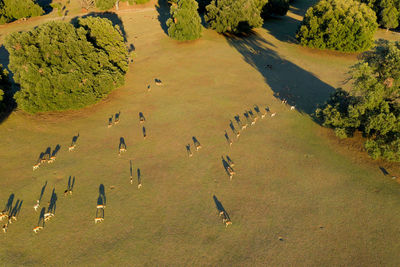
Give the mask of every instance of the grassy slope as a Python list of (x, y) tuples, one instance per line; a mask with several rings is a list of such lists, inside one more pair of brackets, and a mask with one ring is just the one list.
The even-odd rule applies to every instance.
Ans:
[[(12, 265), (30, 264), (131, 265), (252, 265), (256, 264), (283, 265), (398, 265), (399, 234), (397, 227), (400, 222), (399, 186), (383, 177), (374, 164), (361, 163), (355, 164), (351, 153), (343, 156), (321, 128), (305, 114), (290, 111), (272, 96), (286, 86), (296, 86), (297, 104), (306, 111), (311, 103), (307, 98), (318, 100), (334, 87), (338, 87), (345, 76), (346, 68), (354, 62), (354, 56), (314, 53), (285, 42), (285, 37), (274, 33), (294, 29), (290, 17), (274, 22), (259, 31), (250, 43), (232, 42), (210, 31), (205, 31), (202, 39), (192, 44), (178, 44), (168, 38), (160, 29), (156, 11), (136, 13), (121, 13), (129, 41), (136, 45), (137, 59), (127, 76), (126, 86), (114, 92), (107, 101), (82, 111), (52, 116), (33, 117), (16, 112), (0, 126), (0, 137), (2, 141), (0, 173), (0, 203), (5, 203), (11, 193), (24, 201), (18, 222), (11, 225), (7, 234), (1, 236), (0, 261)], [(229, 120), (255, 104), (270, 107), (279, 114), (274, 118), (267, 118), (244, 132), (230, 150), (223, 137), (224, 129), (229, 130)], [(31, 233), (39, 216), (31, 209), (45, 181), (49, 181), (42, 204), (50, 198), (51, 191), (55, 186), (58, 196), (56, 216), (38, 236)], [(32, 172), (31, 167), (40, 152), (57, 144), (62, 145), (56, 162)], [(106, 186), (107, 205), (105, 222), (99, 225), (93, 223), (99, 184)], [(232, 218), (233, 227), (225, 229), (216, 213), (213, 194), (219, 199)], [(129, 184), (129, 160), (142, 171), (143, 188), (139, 190)], [(231, 183), (223, 170), (220, 157), (227, 154), (234, 160), (237, 174)], [(186, 158), (185, 146), (194, 135), (204, 146), (190, 159)], [(69, 175), (76, 176), (74, 195), (68, 199), (62, 196)], [(148, 139), (142, 140), (138, 112), (143, 112), (147, 119)], [(107, 117), (121, 110), (121, 123), (107, 130)], [(125, 137), (129, 152), (118, 158), (117, 149), (119, 137)], [(68, 153), (67, 148), (71, 139), (78, 131), (80, 135), (75, 153)], [(156, 87), (152, 81), (157, 77), (164, 81), (165, 87)], [(268, 72), (261, 66), (273, 61), (273, 69)], [(261, 51), (261, 55), (255, 56), (248, 52), (250, 47)], [(152, 92), (146, 93), (146, 84), (152, 84)], [(309, 92), (309, 83), (314, 91)], [(261, 44), (266, 40), (271, 44)]]

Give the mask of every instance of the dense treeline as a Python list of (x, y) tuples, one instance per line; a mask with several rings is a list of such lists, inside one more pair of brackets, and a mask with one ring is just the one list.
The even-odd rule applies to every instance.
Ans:
[(376, 14), (378, 23), (383, 27), (388, 29), (392, 28), (396, 28), (399, 26), (400, 20), (400, 0), (357, 0), (359, 1), (366, 4), (371, 8), (373, 9)]
[(38, 16), (42, 15), (44, 12), (42, 8), (32, 0), (0, 0), (0, 24), (8, 23), (9, 22), (23, 18)]
[(351, 0), (321, 0), (315, 5), (307, 10), (302, 23), (297, 33), (297, 38), (302, 45), (322, 49), (329, 49), (348, 52), (364, 51), (370, 48), (373, 42), (373, 36), (377, 28), (376, 18), (375, 14), (367, 5)]
[(90, 17), (79, 19), (77, 25), (65, 22), (50, 22), (39, 26), (27, 32), (15, 32), (6, 37), (5, 46), (10, 55), (9, 69), (13, 72), (15, 81), (21, 88), (14, 96), (19, 108), (31, 113), (74, 109), (81, 108), (87, 105), (95, 103), (106, 96), (110, 91), (124, 83), (124, 76), (128, 68), (128, 52), (118, 26), (114, 27), (108, 19)]
[(316, 115), (321, 121), (324, 126), (333, 128), (337, 136), (341, 138), (352, 136), (355, 131), (361, 131), (367, 140), (364, 146), (373, 159), (382, 158), (392, 161), (400, 161), (400, 42), (390, 43), (385, 40), (380, 40), (373, 51), (367, 52), (362, 55), (362, 60), (352, 68), (353, 90), (349, 93), (339, 89), (332, 95), (330, 99), (324, 107), (316, 110)]

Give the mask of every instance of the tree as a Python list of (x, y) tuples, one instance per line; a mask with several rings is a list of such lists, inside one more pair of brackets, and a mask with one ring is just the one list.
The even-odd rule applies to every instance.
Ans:
[(0, 24), (2, 24), (23, 18), (33, 17), (42, 15), (44, 12), (42, 8), (32, 0), (0, 0)]
[(198, 5), (195, 0), (179, 0), (177, 4), (172, 6), (170, 12), (172, 17), (166, 21), (168, 28), (168, 33), (171, 38), (181, 41), (190, 40), (194, 40), (200, 38), (202, 30), (201, 25), (201, 19), (197, 11)]
[(215, 30), (219, 33), (237, 33), (250, 30), (252, 28), (260, 27), (262, 25), (263, 21), (260, 15), (261, 10), (260, 5), (260, 0), (214, 0), (206, 7), (207, 13), (204, 18), (208, 23), (210, 28)]
[(286, 14), (289, 9), (289, 0), (269, 0), (268, 3), (267, 3), (263, 6), (261, 14), (263, 18), (264, 18), (272, 14), (282, 16), (286, 15)]
[(387, 41), (380, 40), (377, 46), (373, 51), (364, 53), (361, 61), (352, 67), (353, 90), (349, 93), (345, 92), (341, 90), (337, 90), (323, 108), (317, 109), (316, 113), (316, 117), (320, 119), (323, 125), (334, 129), (337, 136), (341, 138), (352, 136), (355, 131), (360, 131), (367, 139), (364, 146), (373, 159), (382, 158), (392, 161), (400, 161), (400, 42), (390, 43)]
[(399, 24), (399, 13), (397, 9), (395, 7), (393, 2), (386, 0), (382, 1), (381, 2), (381, 7), (383, 8), (380, 14), (380, 19), (379, 24), (387, 29), (387, 31), (391, 28), (396, 28)]
[(347, 52), (365, 51), (373, 44), (373, 36), (377, 28), (376, 17), (375, 13), (366, 5), (352, 0), (322, 0), (308, 9), (296, 36), (300, 43), (305, 46), (322, 49), (329, 49)]
[(21, 89), (14, 96), (19, 108), (30, 113), (76, 109), (95, 103), (102, 99), (115, 88), (124, 83), (124, 76), (128, 68), (128, 52), (123, 37), (120, 32), (118, 26), (114, 26), (108, 19), (89, 17), (79, 19), (76, 26), (66, 22), (56, 21), (43, 24), (27, 32), (15, 32), (6, 37), (5, 46), (10, 55), (9, 69), (13, 72), (15, 82), (19, 84)]

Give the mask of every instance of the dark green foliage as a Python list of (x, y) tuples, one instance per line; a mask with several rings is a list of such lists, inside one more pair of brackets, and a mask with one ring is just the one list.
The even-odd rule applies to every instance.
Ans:
[(210, 28), (215, 30), (219, 33), (237, 33), (250, 30), (252, 28), (260, 27), (262, 25), (263, 21), (260, 15), (262, 5), (260, 5), (260, 0), (212, 0), (211, 4), (206, 7), (207, 13), (205, 16), (205, 19), (208, 23)]
[(135, 0), (135, 3), (138, 4), (143, 4), (148, 2), (151, 0)]
[(400, 0), (357, 0), (365, 3), (375, 11), (379, 25), (388, 29), (391, 28), (397, 28), (400, 23)]
[(373, 51), (364, 53), (361, 62), (352, 67), (352, 78), (354, 82), (353, 90), (350, 94), (340, 90), (335, 93), (323, 108), (316, 111), (316, 115), (321, 121), (324, 126), (333, 128), (336, 134), (341, 138), (345, 138), (352, 135), (356, 130), (361, 131), (364, 136), (368, 138), (365, 144), (366, 149), (373, 159), (382, 158), (392, 161), (400, 161), (400, 43), (390, 43), (381, 40)]
[(4, 110), (5, 106), (4, 101), (4, 93), (8, 92), (10, 88), (10, 84), (7, 70), (3, 69), (2, 65), (0, 63), (0, 112)]
[(44, 12), (42, 8), (32, 0), (0, 0), (0, 24), (2, 24), (23, 18), (33, 17), (42, 15)]
[(100, 9), (101, 10), (107, 10), (113, 8), (113, 7), (116, 3), (116, 0), (96, 0), (96, 7)]
[(325, 49), (329, 49), (347, 52), (365, 51), (370, 48), (373, 42), (373, 36), (377, 28), (376, 17), (373, 11), (367, 5), (351, 0), (322, 0), (314, 6), (308, 9), (301, 25), (297, 33), (297, 38), (302, 45), (314, 48)]
[(380, 13), (380, 17), (379, 24), (387, 29), (392, 28), (396, 28), (399, 24), (399, 13), (395, 6), (393, 2), (387, 0), (383, 0), (382, 2), (381, 0), (381, 7), (383, 8)]
[(172, 38), (180, 41), (193, 40), (200, 38), (202, 29), (201, 26), (201, 19), (197, 11), (198, 5), (195, 0), (179, 0), (177, 4), (172, 5), (170, 10), (171, 16), (166, 23), (168, 27), (168, 35)]
[(282, 16), (286, 15), (286, 14), (289, 9), (289, 0), (269, 0), (268, 3), (266, 3), (262, 9), (261, 16), (264, 18), (272, 14)]
[(6, 39), (5, 46), (10, 54), (9, 68), (13, 72), (15, 82), (19, 84), (21, 88), (14, 96), (19, 108), (31, 113), (76, 109), (95, 103), (107, 96), (110, 91), (124, 83), (124, 75), (128, 68), (128, 52), (118, 27), (114, 27), (108, 19), (89, 17), (78, 20), (77, 26), (64, 22), (50, 22), (39, 26), (27, 32), (11, 33)]

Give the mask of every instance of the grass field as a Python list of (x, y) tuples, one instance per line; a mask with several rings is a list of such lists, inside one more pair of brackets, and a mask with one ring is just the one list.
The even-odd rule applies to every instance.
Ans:
[[(340, 144), (327, 129), (322, 128), (308, 116), (318, 103), (322, 103), (334, 88), (342, 86), (349, 66), (356, 62), (356, 56), (305, 49), (291, 42), (298, 23), (310, 1), (298, 1), (287, 17), (269, 21), (248, 38), (227, 38), (205, 29), (202, 39), (192, 43), (177, 43), (169, 38), (160, 26), (157, 9), (124, 10), (119, 13), (129, 43), (134, 43), (136, 57), (126, 77), (126, 85), (115, 91), (103, 102), (80, 111), (32, 116), (16, 111), (0, 125), (0, 190), (0, 205), (6, 205), (11, 194), (23, 201), (17, 222), (10, 225), (7, 233), (0, 235), (0, 263), (5, 266), (38, 265), (60, 266), (67, 265), (131, 266), (230, 265), (293, 265), (297, 266), (348, 265), (357, 266), (376, 265), (399, 266), (400, 186), (389, 176), (384, 176), (378, 167), (383, 166), (394, 176), (399, 172), (398, 165), (372, 161), (352, 143)], [(234, 137), (228, 125), (237, 113), (241, 115), (256, 104), (261, 107), (269, 106), (275, 117), (267, 117), (241, 133), (239, 140)], [(54, 188), (57, 195), (56, 215), (38, 235), (31, 231), (38, 223), (39, 213), (32, 208), (47, 180), (47, 184), (42, 201), (42, 207), (46, 205)], [(32, 173), (32, 167), (41, 152), (58, 145), (62, 146), (53, 164), (46, 164)], [(106, 206), (104, 223), (95, 225), (94, 220), (100, 185), (105, 186)], [(31, 27), (49, 19), (51, 14), (43, 18), (0, 28), (2, 43), (6, 33)], [(218, 199), (231, 217), (233, 224), (226, 229), (218, 215), (213, 196)], [(236, 174), (231, 182), (223, 169), (221, 157), (226, 155), (234, 160)], [(185, 147), (196, 136), (203, 148), (188, 159)], [(74, 194), (67, 197), (63, 195), (69, 176), (75, 176)], [(108, 117), (121, 111), (120, 124), (107, 128)], [(293, 112), (278, 99), (290, 95), (290, 101), (299, 108)], [(147, 139), (143, 140), (139, 112), (146, 117)], [(118, 157), (118, 146), (121, 136), (125, 139), (128, 151)], [(75, 152), (67, 152), (72, 138), (79, 133)], [(139, 191), (136, 180), (137, 168), (141, 173), (143, 186)], [(224, 138), (225, 129), (233, 140), (231, 149)], [(134, 184), (130, 185), (130, 159), (133, 163)], [(378, 37), (397, 38), (395, 34), (379, 32)], [(162, 79), (164, 87), (156, 87), (154, 78)], [(0, 61), (7, 62), (4, 52)], [(264, 68), (271, 63), (272, 69)]]

